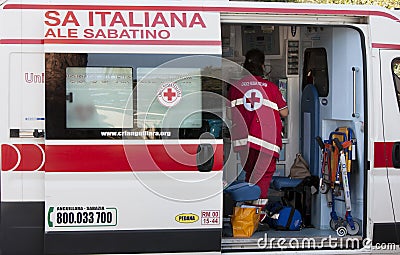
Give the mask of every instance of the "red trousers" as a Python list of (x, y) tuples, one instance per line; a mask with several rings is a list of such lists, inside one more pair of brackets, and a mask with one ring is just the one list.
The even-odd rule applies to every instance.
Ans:
[(242, 165), (246, 173), (246, 182), (256, 184), (260, 187), (261, 191), (260, 199), (266, 199), (268, 196), (268, 190), (274, 173), (276, 169), (276, 162), (277, 158), (272, 155), (264, 153), (254, 149), (250, 148), (246, 150), (239, 151), (239, 153)]

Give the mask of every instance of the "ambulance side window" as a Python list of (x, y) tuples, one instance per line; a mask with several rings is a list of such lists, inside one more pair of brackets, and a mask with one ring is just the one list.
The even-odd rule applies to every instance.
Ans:
[(394, 82), (396, 94), (397, 99), (399, 106), (399, 110), (400, 108), (400, 58), (397, 58), (392, 61), (392, 69)]

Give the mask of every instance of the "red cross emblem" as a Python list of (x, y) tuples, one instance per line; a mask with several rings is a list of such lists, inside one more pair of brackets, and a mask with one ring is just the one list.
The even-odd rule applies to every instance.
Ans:
[(246, 110), (247, 109), (249, 111), (253, 111), (259, 109), (262, 105), (263, 98), (262, 94), (259, 90), (255, 89), (250, 89), (252, 90), (248, 90), (244, 95), (243, 100), (243, 104)]
[(176, 95), (176, 91), (175, 93), (172, 88), (168, 88), (167, 91), (168, 92), (163, 92), (163, 97), (167, 99), (167, 101), (172, 101), (174, 97), (175, 99)]
[(260, 98), (257, 97), (255, 92), (253, 92), (252, 91), (251, 96), (250, 98), (246, 98), (246, 103), (250, 103), (252, 109), (253, 107), (254, 109), (255, 103), (260, 103)]
[(167, 83), (162, 85), (158, 93), (158, 100), (163, 106), (170, 107), (174, 106), (179, 103), (180, 100), (182, 96), (182, 92), (178, 85), (177, 84), (172, 82), (173, 83)]

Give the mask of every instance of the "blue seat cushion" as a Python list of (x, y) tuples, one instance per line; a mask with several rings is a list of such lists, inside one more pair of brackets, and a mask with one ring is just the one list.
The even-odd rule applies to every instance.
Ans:
[(276, 190), (281, 190), (287, 188), (295, 188), (302, 183), (303, 179), (299, 179), (286, 177), (277, 176), (273, 176), (271, 184), (271, 188), (272, 188)]
[(224, 190), (224, 192), (230, 194), (231, 197), (234, 201), (239, 202), (254, 200), (255, 200), (259, 199), (261, 192), (261, 190), (259, 186), (245, 182), (234, 182)]

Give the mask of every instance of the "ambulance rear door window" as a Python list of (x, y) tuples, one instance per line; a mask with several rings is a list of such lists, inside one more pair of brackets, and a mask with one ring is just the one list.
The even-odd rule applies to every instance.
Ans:
[(319, 97), (327, 97), (329, 93), (329, 80), (328, 71), (327, 56), (326, 49), (322, 48), (307, 48), (304, 53), (303, 77), (302, 86), (303, 90), (308, 84), (313, 84), (316, 88), (318, 92)]

